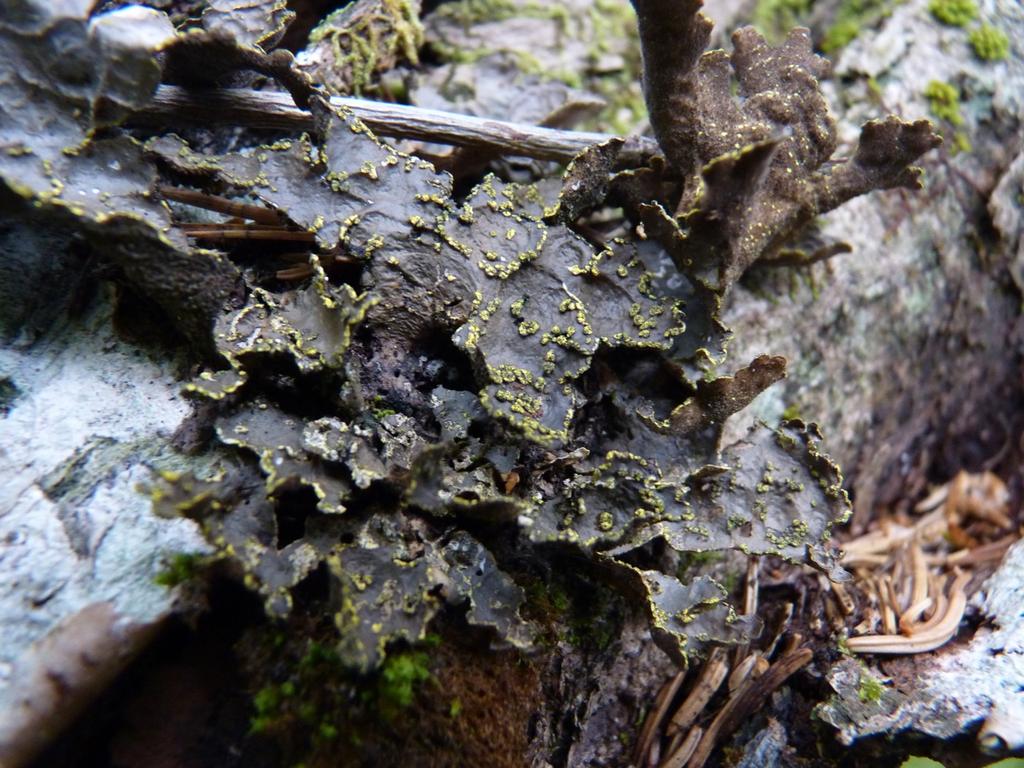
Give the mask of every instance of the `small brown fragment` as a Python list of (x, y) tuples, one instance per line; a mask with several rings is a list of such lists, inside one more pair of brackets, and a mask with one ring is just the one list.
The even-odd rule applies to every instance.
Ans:
[(703, 666), (691, 691), (683, 703), (675, 713), (666, 729), (666, 734), (671, 737), (690, 728), (704, 710), (711, 699), (720, 688), (729, 671), (726, 652), (720, 647), (714, 649), (709, 655)]
[(741, 722), (762, 706), (767, 697), (780, 686), (793, 674), (811, 661), (813, 654), (809, 648), (800, 648), (786, 653), (766, 671), (764, 675), (755, 679), (750, 679), (733, 695), (706, 729), (695, 752), (687, 764), (688, 768), (701, 768), (710, 756), (719, 739), (735, 730)]
[(659, 727), (666, 714), (671, 703), (685, 678), (686, 670), (684, 669), (678, 673), (663, 685), (656, 698), (653, 706), (645, 721), (634, 755), (634, 763), (643, 764), (648, 759), (650, 752), (656, 741)]
[(505, 494), (511, 494), (518, 485), (520, 480), (520, 474), (514, 470), (503, 474), (501, 476), (503, 483)]
[(786, 359), (779, 356), (762, 355), (756, 358), (747, 366), (737, 371), (735, 375), (720, 377), (712, 381), (699, 383), (697, 394), (675, 409), (671, 416), (672, 428), (680, 434), (694, 432), (710, 424), (720, 424), (731, 415), (744, 408), (758, 395), (769, 386), (786, 376)]
[(668, 758), (660, 764), (659, 768), (683, 768), (694, 753), (703, 735), (704, 731), (700, 726), (693, 726), (680, 743), (671, 753)]
[(843, 584), (836, 582), (830, 582), (829, 586), (836, 597), (839, 608), (845, 616), (851, 615), (855, 608), (855, 603), (847, 588)]

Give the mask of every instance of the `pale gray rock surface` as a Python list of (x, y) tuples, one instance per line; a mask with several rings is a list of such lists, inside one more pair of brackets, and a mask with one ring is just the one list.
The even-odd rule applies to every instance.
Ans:
[(185, 469), (187, 460), (173, 449), (170, 438), (193, 409), (181, 396), (175, 360), (160, 360), (119, 339), (111, 322), (113, 286), (103, 286), (84, 315), (68, 322), (64, 317), (34, 338), (7, 338), (0, 352), (0, 376), (6, 395), (0, 423), (0, 571), (0, 713), (2, 719), (6, 682), (26, 651), (62, 621), (94, 603), (110, 602), (121, 617), (146, 625), (168, 614), (174, 593), (153, 580), (166, 567), (165, 558), (175, 553), (208, 551), (204, 540), (191, 520), (163, 520), (152, 515), (150, 501), (137, 487), (151, 477), (150, 468)]

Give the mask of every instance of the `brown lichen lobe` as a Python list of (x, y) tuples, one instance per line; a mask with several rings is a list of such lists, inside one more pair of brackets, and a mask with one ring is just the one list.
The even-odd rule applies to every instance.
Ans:
[(680, 179), (681, 191), (678, 199), (662, 201), (661, 222), (657, 230), (682, 269), (693, 269), (716, 290), (724, 290), (758, 259), (772, 256), (814, 218), (854, 197), (876, 189), (919, 186), (919, 171), (909, 165), (941, 141), (927, 120), (908, 123), (892, 116), (866, 123), (851, 159), (831, 161), (837, 146), (836, 129), (818, 81), (829, 73), (829, 62), (813, 53), (807, 29), (794, 29), (780, 46), (772, 47), (750, 26), (732, 34), (733, 53), (718, 50), (702, 53), (710, 37), (711, 24), (700, 12), (702, 1), (634, 0), (644, 47), (645, 94), (653, 129), (668, 163), (668, 171)]

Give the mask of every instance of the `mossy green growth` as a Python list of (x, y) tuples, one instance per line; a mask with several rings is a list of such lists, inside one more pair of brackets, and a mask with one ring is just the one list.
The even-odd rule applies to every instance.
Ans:
[(955, 85), (939, 81), (931, 81), (923, 92), (929, 102), (931, 111), (935, 116), (948, 122), (952, 125), (958, 126), (963, 124), (963, 118), (960, 112), (960, 93)]
[(540, 624), (546, 627), (545, 641), (549, 646), (559, 642), (566, 642), (577, 648), (594, 648), (600, 650), (607, 648), (617, 635), (620, 628), (614, 594), (602, 587), (595, 587), (575, 579), (564, 580), (553, 574), (549, 580), (530, 580), (525, 587), (528, 609)]
[(339, 739), (355, 744), (363, 723), (377, 721), (379, 717), (372, 692), (362, 698), (370, 707), (360, 705), (356, 700), (365, 681), (352, 676), (330, 643), (298, 639), (293, 627), (287, 632), (260, 632), (258, 641), (243, 643), (249, 669), (259, 674), (273, 675), (276, 679), (267, 680), (253, 695), (251, 705), (250, 732), (272, 738), (283, 751), (282, 764), (294, 765), (299, 761), (310, 760), (312, 765), (322, 765), (314, 756), (338, 749)]
[(740, 582), (740, 572), (733, 570), (725, 573), (719, 580), (722, 586), (729, 595), (736, 595)]
[(528, 582), (525, 588), (529, 607), (543, 622), (562, 618), (569, 610), (572, 605), (572, 601), (567, 591), (561, 584), (555, 583), (548, 584), (540, 579)]
[(1009, 37), (1000, 29), (991, 25), (984, 24), (969, 33), (969, 41), (976, 55), (984, 61), (1001, 61), (1008, 59), (1010, 48)]
[(253, 706), (256, 714), (250, 719), (250, 730), (254, 733), (261, 733), (272, 729), (282, 716), (286, 700), (294, 696), (296, 692), (295, 684), (289, 681), (276, 685), (268, 685), (259, 690), (253, 698)]
[(595, 64), (611, 52), (622, 60), (622, 68), (614, 72), (554, 68), (525, 50), (504, 50), (501, 45), (466, 48), (435, 39), (430, 40), (431, 49), (447, 62), (471, 64), (498, 51), (513, 55), (519, 71), (542, 79), (560, 81), (571, 87), (591, 91), (606, 100), (606, 106), (597, 114), (584, 120), (578, 128), (626, 135), (633, 132), (646, 116), (646, 108), (640, 83), (641, 59), (635, 16), (630, 3), (620, 0), (596, 0), (587, 11), (587, 18), (575, 19), (563, 4), (536, 1), (516, 2), (509, 0), (456, 0), (442, 3), (433, 13), (438, 18), (452, 19), (465, 28), (489, 22), (498, 22), (515, 17), (551, 20), (556, 26), (555, 33), (560, 36), (574, 36), (589, 27), (590, 34), (583, 33), (580, 41), (588, 44), (587, 60)]
[(882, 683), (864, 669), (861, 674), (860, 683), (858, 689), (858, 697), (862, 703), (878, 703), (881, 699), (885, 689)]
[(385, 717), (392, 717), (398, 710), (408, 708), (413, 702), (416, 689), (431, 678), (428, 654), (421, 651), (409, 651), (388, 655), (380, 670), (376, 690), (378, 706)]
[(788, 421), (802, 419), (800, 407), (796, 404), (792, 403), (785, 408), (781, 415), (781, 419)]
[(861, 30), (861, 24), (855, 20), (847, 19), (846, 20), (838, 21), (827, 30), (822, 42), (822, 50), (828, 53), (832, 53), (844, 47), (854, 40), (859, 34)]
[(595, 63), (625, 40), (625, 47), (619, 51), (623, 62), (622, 68), (614, 73), (596, 73), (587, 77), (582, 86), (604, 98), (607, 105), (598, 115), (584, 122), (580, 128), (624, 135), (632, 133), (646, 118), (647, 113), (641, 85), (642, 62), (635, 15), (630, 3), (617, 0), (595, 0), (588, 13), (593, 26), (593, 48), (588, 55)]
[(872, 25), (892, 12), (892, 8), (903, 0), (843, 0), (836, 11), (832, 25), (828, 28), (821, 42), (821, 49), (827, 53), (834, 53), (847, 45), (859, 35), (862, 30)]
[(341, 669), (341, 661), (337, 652), (334, 648), (318, 642), (310, 641), (306, 652), (299, 661), (298, 665), (300, 672), (312, 671), (325, 664), (328, 668), (336, 666)]
[(848, 638), (846, 634), (842, 634), (838, 636), (836, 643), (836, 650), (844, 656), (851, 657), (854, 655), (848, 644)]
[(320, 723), (317, 729), (317, 739), (324, 741), (334, 741), (338, 736), (339, 732), (336, 726), (328, 722), (325, 721)]
[(932, 0), (929, 4), (929, 12), (939, 21), (948, 25), (962, 27), (977, 18), (978, 12), (978, 7), (975, 0)]
[(951, 147), (951, 154), (956, 155), (962, 152), (970, 152), (973, 148), (970, 139), (966, 133), (962, 131), (957, 131), (953, 137)]
[(709, 550), (701, 552), (685, 552), (680, 555), (676, 571), (678, 578), (685, 583), (689, 581), (693, 575), (694, 570), (703, 566), (712, 565), (721, 562), (726, 558), (723, 552), (715, 550)]
[(330, 90), (358, 95), (373, 87), (376, 76), (391, 69), (398, 61), (406, 61), (414, 65), (419, 63), (418, 51), (424, 40), (424, 32), (419, 17), (419, 6), (406, 0), (382, 0), (374, 6), (361, 6), (354, 3), (346, 4), (326, 17), (310, 34), (309, 41), (310, 47), (329, 42), (332, 60), (326, 77), (324, 72), (318, 73)]
[(810, 12), (811, 6), (810, 0), (759, 0), (754, 9), (752, 20), (753, 25), (773, 44), (777, 44), (782, 41), (793, 27), (802, 25)]
[(380, 396), (373, 396), (369, 401), (370, 411), (376, 420), (381, 421), (388, 416), (396, 414), (396, 410), (387, 406), (384, 398)]
[(205, 559), (203, 555), (191, 553), (177, 553), (167, 559), (165, 568), (154, 576), (154, 583), (170, 588), (192, 580), (197, 577)]

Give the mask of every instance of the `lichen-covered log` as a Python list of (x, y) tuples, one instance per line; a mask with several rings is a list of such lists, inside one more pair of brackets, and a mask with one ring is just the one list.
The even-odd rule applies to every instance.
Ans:
[[(205, 352), (185, 389), (203, 415), (207, 469), (187, 461), (164, 469), (148, 486), (157, 513), (197, 521), (218, 558), (261, 598), (270, 618), (297, 630), (282, 654), (327, 641), (345, 692), (355, 690), (348, 674), (384, 685), (397, 668), (422, 679), (417, 654), (434, 628), (455, 622), (484, 645), (511, 649), (542, 678), (522, 682), (539, 701), (528, 752), (535, 763), (617, 764), (625, 749), (606, 724), (634, 720), (672, 660), (696, 659), (715, 643), (746, 643), (758, 623), (731, 607), (727, 586), (687, 570), (685, 561), (717, 552), (776, 555), (839, 576), (829, 538), (848, 506), (837, 467), (825, 455), (819, 430), (794, 418), (778, 424), (784, 403), (770, 392), (815, 392), (827, 421), (842, 427), (879, 411), (851, 362), (834, 371), (847, 338), (836, 317), (854, 316), (875, 372), (898, 368), (912, 337), (887, 347), (852, 283), (827, 298), (832, 329), (823, 329), (798, 288), (799, 318), (778, 301), (776, 318), (748, 318), (736, 290), (756, 309), (781, 278), (760, 272), (759, 262), (791, 263), (842, 250), (802, 232), (827, 210), (871, 188), (915, 187), (920, 175), (909, 165), (937, 142), (927, 122), (875, 117), (889, 110), (873, 105), (861, 129), (833, 125), (819, 78), (826, 66), (799, 31), (775, 48), (749, 29), (736, 33), (732, 52), (704, 52), (708, 28), (695, 3), (638, 2), (652, 121), (667, 160), (613, 174), (616, 141), (582, 155), (559, 183), (511, 183), (489, 175), (459, 195), (451, 176), (378, 140), (348, 110), (334, 106), (296, 72), (288, 55), (267, 53), (287, 14), (273, 2), (254, 11), (275, 34), (261, 37), (252, 23), (228, 24), (235, 6), (221, 2), (201, 20), (206, 29), (166, 37), (136, 53), (144, 74), (163, 48), (167, 77), (191, 85), (231, 84), (240, 69), (275, 78), (313, 113), (312, 133), (262, 145), (243, 134), (238, 145), (161, 133), (140, 146), (108, 121), (101, 139), (85, 98), (30, 92), (63, 117), (79, 155), (41, 145), (24, 124), (12, 121), (16, 150), (0, 168), (4, 194), (23, 234), (29, 205), (93, 247), (104, 236), (114, 244), (99, 256), (126, 288), (154, 301)], [(244, 199), (282, 224), (241, 225), (307, 248), (287, 275), (309, 276), (298, 286), (279, 281), (264, 264), (295, 254), (264, 251), (245, 240), (229, 254), (199, 250), (168, 215), (173, 197), (160, 201), (157, 180)], [(580, 608), (569, 605), (554, 622), (543, 608), (561, 578), (588, 585), (573, 596), (601, 599), (588, 623), (613, 626), (599, 641), (574, 642), (549, 628)], [(624, 211), (620, 227), (602, 232), (579, 220), (606, 203)], [(97, 178), (121, 197), (76, 177), (78, 156), (111, 160)], [(47, 34), (5, 27), (5, 43), (17, 57)], [(66, 187), (19, 186), (20, 161)], [(83, 40), (110, 21), (79, 16), (72, 25)], [(1016, 207), (1003, 191), (996, 226), (1011, 227)], [(23, 98), (36, 84), (11, 70), (6, 86)], [(966, 310), (986, 352), (998, 334)], [(129, 106), (143, 106), (155, 82), (140, 78)], [(916, 393), (938, 392), (952, 380), (937, 374)], [(774, 423), (751, 425), (743, 410), (750, 404)], [(734, 341), (721, 316), (726, 301), (739, 330)], [(458, 33), (439, 16), (426, 35)], [(327, 751), (329, 721), (309, 743)], [(67, 202), (78, 191), (89, 203), (83, 213)], [(850, 455), (854, 436), (840, 432), (837, 444)], [(821, 369), (806, 351), (819, 342)], [(1009, 317), (1005, 291), (996, 314)], [(272, 681), (278, 696), (292, 679)], [(276, 664), (255, 675), (282, 675)]]

